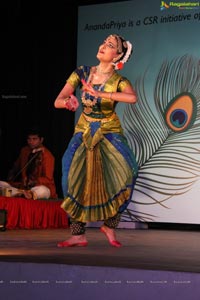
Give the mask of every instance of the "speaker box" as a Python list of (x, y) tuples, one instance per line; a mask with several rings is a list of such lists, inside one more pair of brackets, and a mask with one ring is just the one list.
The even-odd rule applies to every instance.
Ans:
[(5, 231), (6, 229), (7, 215), (7, 211), (4, 209), (0, 209), (0, 231)]

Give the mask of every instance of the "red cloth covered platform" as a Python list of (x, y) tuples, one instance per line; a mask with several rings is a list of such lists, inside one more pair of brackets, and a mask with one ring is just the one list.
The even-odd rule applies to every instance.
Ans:
[(51, 199), (47, 200), (29, 200), (24, 198), (20, 198), (8, 197), (0, 196), (0, 209), (5, 209), (7, 212), (7, 218), (6, 229), (37, 229), (68, 228), (68, 219), (66, 214), (60, 206), (62, 202), (61, 200), (55, 200)]

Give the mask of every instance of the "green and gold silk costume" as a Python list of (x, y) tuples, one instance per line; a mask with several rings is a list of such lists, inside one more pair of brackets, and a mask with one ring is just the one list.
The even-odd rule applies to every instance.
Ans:
[[(131, 198), (137, 174), (137, 166), (134, 155), (128, 145), (121, 126), (120, 121), (115, 112), (116, 102), (105, 98), (98, 98), (96, 103), (88, 114), (83, 103), (83, 111), (75, 127), (74, 134), (63, 156), (62, 163), (62, 184), (64, 199), (61, 206), (74, 221), (86, 222), (104, 220), (108, 219), (125, 210)], [(113, 74), (101, 88), (101, 91), (110, 92), (122, 92), (125, 87), (131, 84), (127, 79), (115, 72)], [(75, 88), (82, 85), (81, 80), (87, 81), (91, 67), (81, 66), (73, 72), (67, 81)], [(85, 99), (93, 102), (94, 98), (86, 94)], [(94, 89), (99, 89), (99, 85), (93, 85)]]

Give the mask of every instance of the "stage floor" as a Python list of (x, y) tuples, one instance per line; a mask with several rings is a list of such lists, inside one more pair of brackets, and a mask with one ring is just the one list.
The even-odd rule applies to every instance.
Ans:
[(85, 247), (57, 248), (57, 242), (67, 239), (70, 235), (69, 229), (65, 229), (17, 230), (7, 230), (4, 232), (0, 232), (0, 261), (5, 262), (46, 263), (85, 266), (96, 266), (148, 270), (172, 271), (200, 273), (200, 233), (196, 231), (144, 229), (117, 229), (117, 238), (122, 242), (123, 247), (119, 248), (115, 248), (109, 245), (105, 237), (98, 228), (87, 228), (87, 236), (89, 244)]

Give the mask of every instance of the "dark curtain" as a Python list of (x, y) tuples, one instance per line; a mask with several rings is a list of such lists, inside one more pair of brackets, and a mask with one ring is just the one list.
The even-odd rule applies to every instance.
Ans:
[(26, 134), (27, 128), (37, 125), (42, 131), (44, 135), (44, 143), (52, 152), (56, 158), (55, 173), (55, 177), (58, 193), (60, 197), (62, 196), (61, 187), (61, 159), (65, 149), (73, 133), (74, 121), (74, 113), (67, 111), (55, 109), (53, 104), (56, 97), (59, 92), (64, 85), (67, 78), (76, 65), (77, 6), (77, 3), (73, 1), (55, 1), (54, 3), (45, 1), (5, 1), (1, 6), (1, 88), (0, 111), (0, 180), (6, 180), (8, 171), (17, 157), (20, 149), (26, 142)]
[(56, 97), (59, 92), (64, 85), (67, 78), (76, 66), (76, 54), (77, 30), (78, 8), (81, 5), (86, 5), (110, 2), (116, 1), (74, 0), (43, 1), (11, 0), (3, 0), (0, 5), (1, 47), (1, 75), (0, 124), (0, 180), (6, 180), (8, 171), (17, 157), (20, 149), (26, 142), (26, 136), (27, 128), (36, 125), (40, 127), (44, 134), (44, 144), (51, 150), (54, 155), (56, 160), (55, 171), (55, 179), (59, 197), (62, 197), (61, 182), (61, 162), (62, 156), (73, 133), (74, 123), (74, 113), (63, 110), (55, 109), (53, 104)]

